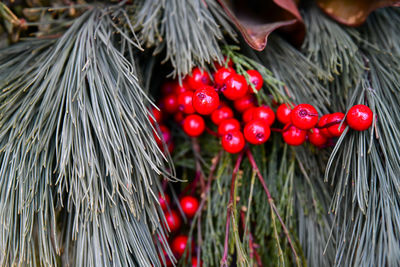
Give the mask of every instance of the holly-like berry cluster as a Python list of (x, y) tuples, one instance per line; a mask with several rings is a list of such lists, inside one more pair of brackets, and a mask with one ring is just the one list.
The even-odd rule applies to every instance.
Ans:
[[(173, 235), (173, 238), (170, 239), (170, 246), (174, 255), (177, 259), (181, 258), (185, 252), (188, 240), (188, 236), (181, 233), (182, 227), (182, 220), (177, 210), (172, 207), (175, 205), (171, 205), (171, 200), (168, 194), (165, 194), (163, 198), (160, 194), (159, 197), (159, 202), (161, 207), (164, 212), (165, 218), (169, 229)], [(179, 203), (182, 211), (188, 219), (193, 218), (197, 211), (199, 207), (199, 202), (197, 198), (189, 195), (180, 198)], [(191, 258), (191, 263), (192, 267), (198, 267), (202, 265), (201, 260), (199, 265), (197, 258), (194, 254)], [(164, 256), (166, 260), (166, 266), (173, 266), (173, 265), (167, 254), (164, 251)], [(194, 253), (194, 244), (192, 241), (191, 248)]]

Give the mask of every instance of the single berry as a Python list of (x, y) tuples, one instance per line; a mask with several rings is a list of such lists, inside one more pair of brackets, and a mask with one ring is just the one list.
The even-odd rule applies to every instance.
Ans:
[(284, 141), (288, 144), (294, 146), (298, 146), (302, 144), (306, 141), (307, 133), (307, 131), (303, 130), (298, 128), (293, 125), (287, 125), (283, 128), (286, 129), (282, 134)]
[(192, 90), (196, 90), (204, 86), (205, 85), (209, 85), (211, 82), (209, 75), (207, 72), (197, 67), (192, 70), (192, 75), (190, 76), (188, 76), (187, 81), (189, 85), (190, 88), (192, 88)]
[(154, 107), (152, 107), (151, 106), (150, 111), (152, 115), (152, 116), (149, 115), (148, 117), (151, 123), (154, 124), (155, 124), (155, 122), (159, 124), (162, 120), (162, 114), (160, 110)]
[(201, 267), (202, 265), (202, 263), (201, 260), (199, 264), (198, 260), (196, 256), (193, 256), (191, 260), (191, 266), (194, 267)]
[(192, 218), (195, 214), (199, 206), (199, 202), (197, 199), (197, 198), (190, 196), (186, 196), (182, 198), (181, 197), (180, 203), (182, 210), (188, 218)]
[(184, 92), (178, 96), (178, 109), (184, 113), (186, 114), (190, 114), (195, 113), (195, 110), (193, 106), (193, 91), (187, 91), (185, 92)]
[(307, 130), (308, 130), (314, 127), (318, 122), (318, 113), (316, 109), (311, 105), (307, 104), (298, 104), (291, 112), (291, 121), (293, 125), (300, 129)]
[(204, 119), (200, 116), (196, 114), (191, 114), (186, 117), (183, 122), (183, 129), (185, 133), (189, 136), (194, 137), (196, 137), (202, 134), (205, 129), (205, 124)]
[(190, 87), (186, 82), (182, 82), (182, 84), (181, 86), (178, 82), (176, 85), (173, 90), (173, 95), (174, 93), (177, 97), (181, 94), (185, 92), (192, 91)]
[(329, 127), (325, 127), (329, 118), (331, 114), (327, 114), (322, 116), (317, 124), (317, 126), (320, 130), (321, 134), (325, 136), (327, 138), (332, 138), (333, 136), (329, 133), (328, 128)]
[(219, 136), (223, 136), (226, 133), (230, 131), (236, 130), (240, 130), (240, 124), (238, 120), (233, 118), (229, 118), (231, 119), (227, 119), (221, 122), (218, 127), (218, 134)]
[(223, 88), (221, 90), (225, 97), (230, 100), (235, 100), (245, 96), (248, 90), (248, 86), (245, 77), (241, 75), (237, 74), (232, 74), (226, 81), (226, 86)]
[(283, 124), (285, 125), (291, 122), (290, 114), (291, 114), (292, 109), (290, 105), (288, 104), (281, 104), (278, 108), (276, 112), (277, 120)]
[(339, 137), (344, 131), (347, 125), (346, 121), (342, 123), (343, 120), (346, 114), (339, 112), (336, 113), (330, 114), (330, 115), (327, 121), (327, 124), (329, 124), (328, 130), (331, 136), (335, 137)]
[(266, 106), (262, 106), (254, 109), (253, 114), (253, 119), (256, 120), (258, 119), (263, 120), (270, 126), (274, 123), (275, 119), (275, 114), (273, 110), (270, 107)]
[(265, 143), (268, 139), (270, 136), (270, 132), (271, 134), (270, 128), (267, 122), (263, 120), (253, 120), (246, 124), (245, 128), (244, 129), (244, 136), (246, 140), (250, 143), (255, 145), (259, 145)]
[(159, 192), (159, 195), (158, 200), (162, 209), (162, 210), (166, 211), (167, 210), (167, 206), (170, 206), (170, 197), (166, 194), (165, 193), (163, 198)]
[(236, 111), (237, 110), (239, 112), (243, 112), (250, 108), (255, 106), (256, 100), (253, 95), (248, 94), (243, 97), (239, 99), (235, 100), (233, 104)]
[(316, 128), (312, 128), (308, 133), (308, 139), (310, 143), (318, 147), (319, 147), (327, 143), (328, 139), (327, 137), (322, 134), (320, 129)]
[(262, 88), (263, 84), (263, 78), (261, 74), (256, 70), (248, 70), (247, 73), (250, 77), (249, 78), (250, 82), (254, 85), (255, 89), (258, 91)]
[(174, 113), (178, 111), (178, 105), (177, 96), (174, 94), (170, 94), (166, 96), (162, 99), (163, 106), (163, 110), (170, 114)]
[(248, 109), (242, 114), (242, 119), (244, 123), (247, 123), (253, 120), (253, 116), (254, 112), (257, 108), (258, 107), (252, 107)]
[(171, 212), (166, 212), (165, 214), (165, 218), (167, 222), (167, 224), (171, 232), (174, 232), (180, 229), (181, 224), (181, 220), (179, 216), (176, 211), (172, 210), (169, 211)]
[(350, 109), (347, 114), (346, 120), (350, 128), (351, 128), (358, 131), (362, 131), (366, 130), (372, 125), (373, 119), (373, 113), (369, 107), (365, 105), (360, 104), (352, 107)]
[(216, 86), (220, 88), (225, 85), (225, 83), (228, 77), (229, 77), (233, 74), (236, 74), (235, 70), (231, 68), (227, 68), (223, 67), (217, 70), (214, 75), (214, 81)]
[(221, 140), (223, 149), (229, 153), (230, 153), (234, 154), (239, 152), (244, 148), (245, 144), (245, 140), (243, 134), (238, 130), (232, 130), (223, 135)]
[(172, 137), (171, 138), (171, 133), (169, 129), (164, 125), (159, 125), (160, 133), (161, 131), (161, 136), (160, 136), (154, 132), (153, 134), (156, 141), (158, 145), (162, 145), (164, 140), (165, 143), (169, 143), (170, 142)]
[(231, 118), (233, 118), (233, 114), (234, 116), (232, 109), (227, 106), (222, 106), (212, 112), (211, 117), (212, 122), (217, 125), (218, 125), (224, 120)]
[(230, 58), (227, 62), (227, 58), (228, 57), (224, 56), (224, 60), (223, 60), (222, 64), (221, 64), (216, 61), (215, 60), (214, 65), (217, 70), (223, 67), (226, 67), (233, 68), (233, 63), (231, 59)]
[(197, 113), (204, 115), (208, 115), (218, 108), (219, 104), (219, 96), (218, 94), (213, 87), (209, 86), (204, 86), (203, 88), (199, 89), (196, 90), (193, 95), (193, 106)]
[(184, 235), (180, 235), (178, 236), (177, 236), (173, 239), (171, 247), (174, 254), (179, 258), (183, 255), (187, 245), (188, 239), (188, 237)]

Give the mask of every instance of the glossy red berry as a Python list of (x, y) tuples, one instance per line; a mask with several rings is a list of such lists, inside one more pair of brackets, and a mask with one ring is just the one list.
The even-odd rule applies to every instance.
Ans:
[(177, 96), (174, 94), (170, 94), (166, 96), (162, 99), (163, 109), (162, 107), (163, 111), (164, 111), (171, 114), (177, 112), (178, 110), (178, 105)]
[(214, 124), (218, 125), (224, 120), (231, 118), (233, 118), (233, 114), (234, 116), (232, 109), (227, 106), (223, 106), (213, 111), (211, 115), (211, 119)]
[(165, 193), (163, 198), (161, 194), (159, 194), (158, 200), (162, 209), (162, 210), (166, 211), (167, 210), (167, 206), (170, 206), (170, 197), (166, 194)]
[(306, 140), (307, 135), (307, 131), (303, 130), (298, 128), (293, 125), (287, 125), (283, 128), (286, 130), (282, 133), (283, 139), (287, 144), (294, 146), (297, 146), (303, 144)]
[(332, 114), (327, 114), (322, 116), (317, 124), (317, 126), (320, 130), (321, 134), (325, 136), (327, 138), (332, 138), (333, 136), (329, 133), (328, 128), (329, 127), (325, 127), (329, 118), (329, 116)]
[(244, 136), (246, 140), (250, 143), (255, 145), (259, 145), (264, 143), (269, 139), (270, 135), (270, 128), (267, 122), (263, 120), (253, 120), (246, 124), (245, 128), (244, 129)]
[(152, 114), (152, 116), (148, 116), (151, 123), (154, 124), (155, 124), (156, 121), (159, 124), (162, 120), (162, 114), (160, 110), (154, 107), (152, 107), (151, 106), (150, 111)]
[(239, 112), (243, 112), (250, 108), (255, 106), (256, 102), (254, 95), (253, 95), (248, 94), (243, 97), (238, 99), (233, 102), (234, 108)]
[(307, 130), (308, 130), (314, 127), (318, 122), (318, 113), (316, 109), (311, 105), (309, 104), (298, 104), (291, 112), (291, 121), (293, 125), (300, 129)]
[(178, 258), (182, 256), (183, 255), (187, 245), (188, 239), (188, 237), (184, 235), (181, 235), (177, 236), (173, 239), (171, 247), (173, 252)]
[(193, 258), (192, 256), (191, 262), (191, 266), (194, 267), (200, 267), (202, 266), (202, 262), (200, 260), (200, 264), (198, 261), (196, 256), (194, 256)]
[(336, 113), (330, 114), (330, 115), (327, 120), (327, 124), (332, 125), (328, 127), (329, 134), (332, 136), (337, 137), (341, 136), (347, 125), (346, 121), (341, 124), (345, 116), (345, 114), (340, 112), (338, 112)]
[(351, 128), (358, 131), (362, 131), (366, 130), (370, 127), (371, 127), (373, 120), (373, 112), (368, 106), (360, 104), (352, 107), (350, 109), (347, 114), (346, 120), (350, 128)]
[(189, 136), (194, 137), (196, 137), (200, 135), (204, 132), (205, 128), (205, 124), (204, 119), (200, 116), (196, 114), (191, 114), (186, 117), (183, 122), (183, 129), (185, 133)]
[(308, 133), (308, 139), (310, 143), (318, 147), (319, 147), (327, 143), (328, 139), (327, 137), (322, 134), (320, 129), (316, 128), (312, 128)]
[(228, 68), (222, 67), (217, 70), (214, 75), (214, 81), (216, 86), (220, 88), (220, 87), (224, 86), (227, 79), (227, 78), (236, 73), (232, 68)]
[(181, 220), (178, 214), (175, 210), (170, 210), (170, 212), (166, 212), (165, 214), (165, 218), (167, 222), (169, 228), (171, 232), (174, 232), (180, 229), (181, 225)]
[(184, 92), (178, 96), (178, 107), (179, 111), (181, 111), (186, 114), (190, 114), (195, 113), (195, 110), (193, 106), (193, 91), (188, 91)]
[(270, 107), (266, 106), (262, 106), (254, 109), (253, 114), (253, 119), (255, 120), (259, 119), (264, 121), (270, 126), (274, 123), (275, 119), (275, 114), (273, 110)]
[(291, 122), (290, 114), (291, 114), (292, 109), (290, 105), (288, 104), (281, 104), (278, 108), (276, 112), (277, 120), (283, 124), (285, 124), (285, 125)]
[(237, 119), (231, 118), (232, 119), (227, 119), (221, 122), (218, 127), (218, 134), (219, 136), (223, 136), (226, 133), (230, 131), (236, 130), (240, 130), (240, 123)]
[(233, 68), (233, 63), (231, 59), (230, 58), (227, 62), (227, 58), (228, 57), (224, 56), (224, 60), (223, 60), (222, 64), (221, 64), (216, 61), (215, 60), (214, 65), (217, 70), (223, 67), (226, 67)]
[(242, 114), (242, 121), (245, 123), (247, 123), (253, 120), (253, 115), (256, 108), (257, 107), (252, 107), (248, 109)]
[(226, 86), (223, 88), (221, 90), (225, 97), (230, 100), (235, 100), (243, 97), (247, 94), (248, 90), (248, 87), (247, 82), (244, 76), (237, 74), (232, 74), (226, 81)]
[(248, 70), (247, 73), (250, 77), (249, 78), (250, 81), (254, 86), (257, 91), (261, 89), (263, 85), (263, 78), (261, 74), (256, 70)]
[(239, 152), (244, 148), (245, 144), (245, 140), (243, 134), (238, 130), (233, 130), (223, 135), (221, 140), (223, 149), (229, 153), (230, 153), (234, 154)]
[(182, 198), (181, 197), (180, 203), (182, 210), (188, 218), (192, 218), (195, 214), (196, 213), (199, 206), (199, 202), (197, 199), (197, 198), (190, 196), (186, 196)]
[(196, 90), (204, 86), (205, 85), (209, 85), (211, 82), (209, 75), (207, 72), (197, 67), (192, 70), (192, 75), (190, 76), (188, 76), (187, 81), (192, 90)]
[(208, 115), (218, 108), (219, 104), (219, 96), (218, 94), (213, 87), (209, 86), (205, 86), (201, 88), (196, 90), (193, 95), (193, 106), (196, 112), (203, 115)]
[(186, 82), (182, 82), (182, 85), (180, 85), (177, 81), (177, 83), (173, 90), (173, 95), (174, 93), (177, 97), (178, 96), (183, 93), (185, 92), (192, 91), (192, 90), (188, 84)]
[(161, 136), (160, 136), (154, 132), (154, 137), (158, 145), (162, 145), (164, 140), (165, 143), (169, 143), (170, 142), (172, 137), (171, 138), (171, 133), (169, 129), (164, 125), (160, 125), (159, 127), (161, 134)]

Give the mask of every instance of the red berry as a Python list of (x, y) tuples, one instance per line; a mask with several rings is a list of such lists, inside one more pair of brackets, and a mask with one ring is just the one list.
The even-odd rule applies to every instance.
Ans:
[(278, 108), (276, 112), (276, 114), (278, 121), (285, 125), (291, 122), (290, 114), (291, 114), (292, 109), (290, 105), (288, 104), (281, 104)]
[(183, 129), (185, 133), (189, 136), (194, 137), (196, 137), (202, 134), (205, 129), (205, 124), (204, 119), (200, 116), (196, 114), (191, 114), (186, 117), (183, 122)]
[(176, 236), (173, 240), (171, 246), (173, 253), (179, 258), (183, 255), (187, 245), (188, 239), (188, 237), (184, 235), (178, 235), (180, 236)]
[(167, 224), (171, 232), (174, 232), (180, 229), (181, 224), (181, 220), (179, 216), (176, 211), (172, 210), (170, 212), (166, 212), (165, 214), (165, 218), (167, 222)]
[(201, 267), (202, 265), (202, 264), (201, 260), (199, 264), (197, 258), (198, 257), (193, 256), (195, 257), (192, 257), (191, 262), (192, 267)]
[(162, 145), (164, 140), (165, 143), (169, 143), (171, 140), (171, 133), (169, 129), (164, 125), (160, 125), (159, 127), (161, 134), (161, 138), (154, 132), (153, 134), (158, 145)]
[(308, 139), (310, 143), (318, 147), (319, 147), (325, 144), (328, 140), (328, 138), (322, 134), (320, 129), (316, 128), (314, 128), (308, 132)]
[(163, 198), (159, 192), (159, 196), (158, 200), (163, 211), (167, 210), (167, 206), (170, 206), (170, 197), (166, 194), (165, 193)]
[(369, 107), (365, 105), (360, 104), (352, 107), (350, 109), (347, 114), (346, 120), (349, 126), (353, 129), (358, 131), (362, 131), (366, 130), (372, 125), (373, 119), (373, 113)]
[(270, 136), (270, 128), (267, 122), (263, 120), (253, 120), (246, 124), (245, 128), (244, 129), (244, 136), (247, 141), (252, 144), (257, 145), (262, 144), (266, 142)]
[(230, 131), (236, 130), (240, 130), (240, 124), (238, 120), (233, 118), (229, 119), (227, 119), (221, 122), (218, 127), (218, 134), (219, 136), (223, 136), (225, 134)]
[(235, 109), (239, 112), (243, 112), (250, 108), (255, 106), (256, 100), (254, 97), (254, 95), (247, 94), (247, 95), (239, 99), (235, 100), (233, 104)]
[(284, 141), (288, 144), (293, 146), (297, 146), (303, 144), (306, 140), (307, 135), (307, 131), (300, 129), (299, 129), (293, 125), (287, 125), (283, 128), (286, 129), (282, 134)]
[(248, 90), (248, 87), (247, 82), (244, 76), (237, 74), (232, 74), (226, 81), (226, 85), (225, 87), (221, 89), (225, 97), (230, 100), (235, 100), (245, 96)]
[(293, 125), (300, 129), (307, 130), (313, 128), (318, 122), (318, 113), (316, 109), (311, 105), (307, 104), (298, 104), (291, 112), (291, 121)]
[(254, 109), (253, 114), (253, 119), (256, 120), (258, 119), (263, 120), (270, 126), (274, 123), (275, 119), (275, 114), (273, 110), (270, 107), (266, 106), (262, 106)]
[(209, 86), (204, 86), (203, 88), (199, 89), (196, 90), (193, 95), (193, 106), (197, 113), (204, 115), (208, 115), (218, 108), (219, 104), (219, 96), (218, 94), (213, 87)]
[(229, 153), (230, 153), (234, 154), (239, 152), (244, 148), (245, 144), (245, 140), (243, 134), (238, 130), (233, 130), (223, 135), (221, 140), (223, 149)]
[(213, 111), (211, 115), (211, 119), (214, 124), (218, 125), (224, 120), (231, 118), (233, 118), (233, 114), (234, 116), (232, 109), (227, 106), (223, 106)]
[(168, 113), (174, 113), (178, 111), (178, 105), (177, 96), (173, 94), (170, 94), (166, 96), (162, 99), (163, 106), (163, 110), (164, 110)]
[(181, 197), (180, 203), (182, 210), (188, 218), (192, 218), (195, 214), (199, 206), (199, 202), (197, 199), (197, 198), (190, 196), (186, 196), (182, 198)]
[(152, 106), (150, 109), (151, 112), (154, 118), (154, 120), (149, 114), (149, 119), (152, 124), (155, 124), (155, 122), (160, 123), (162, 120), (162, 114), (160, 110)]
[(328, 129), (329, 128), (324, 126), (326, 125), (329, 118), (329, 116), (332, 114), (327, 114), (322, 116), (317, 124), (317, 126), (320, 130), (321, 134), (325, 136), (327, 138), (329, 138), (334, 137), (329, 133)]
[(185, 117), (184, 113), (180, 111), (178, 111), (178, 112), (174, 114), (174, 118), (175, 122), (179, 123), (180, 124), (182, 123)]
[(183, 93), (189, 91), (191, 91), (191, 89), (187, 83), (186, 82), (182, 82), (182, 85), (179, 85), (179, 83), (177, 83), (173, 90), (173, 93), (177, 96), (178, 96)]
[(250, 77), (249, 78), (250, 81), (254, 86), (257, 91), (261, 89), (263, 85), (263, 78), (261, 74), (256, 70), (248, 70), (247, 73)]
[(226, 84), (225, 83), (226, 79), (231, 76), (231, 75), (237, 73), (232, 68), (228, 68), (222, 67), (217, 70), (214, 75), (214, 80), (217, 87), (221, 87)]
[(195, 110), (193, 106), (193, 91), (188, 91), (181, 93), (178, 97), (178, 109), (184, 113), (186, 114), (190, 114), (195, 113)]
[(192, 70), (192, 75), (190, 76), (188, 76), (187, 81), (192, 90), (196, 90), (204, 86), (205, 85), (209, 85), (211, 82), (209, 75), (207, 72), (197, 67)]
[(330, 126), (329, 125), (328, 130), (331, 136), (338, 137), (342, 134), (345, 129), (347, 125), (346, 122), (343, 122), (341, 126), (341, 124), (346, 114), (339, 112), (331, 114), (327, 120), (327, 124), (334, 124)]
[(223, 59), (222, 65), (220, 64), (216, 61), (214, 63), (215, 68), (218, 69), (223, 68), (221, 67), (226, 67), (226, 66), (230, 68), (234, 67), (233, 66), (233, 63), (231, 59), (228, 60), (228, 62), (227, 62), (227, 58), (228, 57), (224, 56), (224, 61)]
[(256, 108), (257, 107), (252, 107), (248, 109), (242, 114), (242, 119), (244, 123), (247, 123), (253, 120), (253, 115)]
[(173, 93), (174, 91), (174, 89), (177, 85), (177, 83), (173, 81), (167, 81), (166, 83), (165, 81), (161, 88), (161, 91), (163, 95), (168, 95)]

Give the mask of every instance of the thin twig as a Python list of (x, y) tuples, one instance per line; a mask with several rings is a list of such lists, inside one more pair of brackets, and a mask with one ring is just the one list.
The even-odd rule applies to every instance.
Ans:
[(256, 249), (257, 244), (253, 242), (255, 241), (254, 240), (253, 236), (249, 230), (248, 226), (247, 228), (245, 222), (246, 221), (244, 212), (245, 211), (241, 210), (241, 216), (242, 226), (244, 230), (248, 236), (249, 240), (249, 244), (250, 256), (251, 258), (255, 258), (257, 263), (257, 266), (261, 267), (263, 266), (262, 263), (261, 258)]
[(221, 266), (228, 266), (227, 262), (228, 250), (229, 233), (230, 223), (230, 219), (232, 211), (233, 199), (235, 184), (236, 179), (238, 171), (244, 155), (244, 149), (239, 155), (236, 161), (235, 167), (234, 167), (232, 175), (231, 187), (230, 194), (230, 198), (227, 207), (227, 214), (226, 225), (225, 234), (224, 251), (223, 256), (221, 260)]
[(253, 168), (257, 173), (257, 175), (262, 185), (267, 196), (269, 205), (276, 215), (279, 221), (286, 236), (291, 249), (296, 261), (297, 266), (301, 266), (300, 264), (300, 260), (297, 254), (292, 241), (288, 230), (279, 213), (274, 203), (273, 199), (267, 186), (256, 163), (254, 158), (253, 155), (249, 149), (246, 152), (248, 158)]

